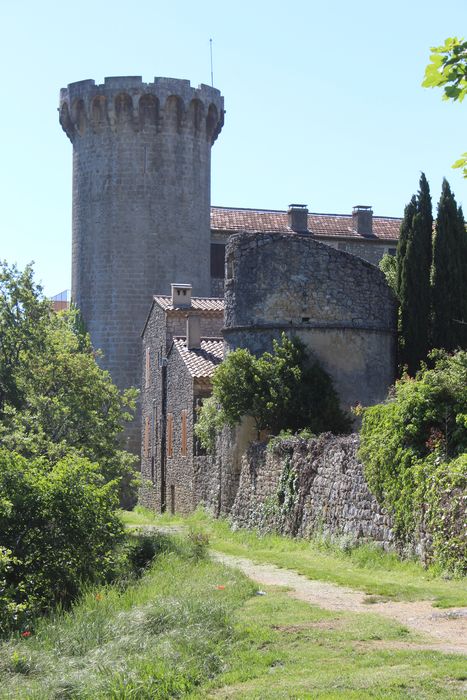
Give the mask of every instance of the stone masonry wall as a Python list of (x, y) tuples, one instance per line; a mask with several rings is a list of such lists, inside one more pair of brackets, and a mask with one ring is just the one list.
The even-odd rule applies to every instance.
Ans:
[(229, 514), (235, 500), (238, 489), (243, 456), (256, 434), (253, 421), (245, 417), (240, 425), (235, 427), (225, 426), (217, 438), (214, 456), (194, 457), (194, 468), (195, 502), (204, 506), (216, 516)]
[[(362, 238), (354, 240), (348, 239), (344, 240), (334, 236), (330, 237), (326, 237), (319, 233), (313, 236), (314, 240), (327, 245), (335, 249), (346, 252), (361, 258), (376, 266), (377, 266), (384, 255), (390, 251), (395, 254), (397, 244), (397, 240), (372, 238), (368, 239)], [(218, 244), (222, 243), (226, 245), (230, 236), (238, 234), (238, 230), (223, 231), (211, 230), (211, 241)], [(211, 289), (218, 289), (213, 284), (219, 280), (211, 279)], [(212, 293), (213, 297), (218, 295)]]
[[(168, 511), (187, 514), (194, 510), (193, 475), (193, 379), (178, 352), (173, 348), (168, 356), (167, 377), (167, 414), (171, 414), (173, 423), (172, 457), (167, 449), (166, 471), (166, 494)], [(182, 411), (186, 411), (186, 452), (184, 456), (182, 449)], [(167, 435), (167, 443), (169, 439)]]
[(281, 441), (267, 448), (266, 443), (253, 443), (243, 459), (238, 491), (230, 513), (230, 518), (233, 523), (243, 527), (258, 527), (263, 530), (276, 530), (284, 534), (295, 536), (308, 537), (316, 532), (335, 537), (346, 536), (353, 540), (374, 540), (387, 549), (395, 545), (391, 517), (383, 510), (369, 490), (364, 477), (363, 468), (357, 457), (358, 435), (336, 437), (329, 433), (310, 440), (304, 440), (297, 437)]
[[(94, 346), (103, 350), (102, 364), (120, 389), (140, 384), (140, 334), (153, 293), (165, 293), (174, 279), (192, 283), (195, 295), (210, 295), (210, 170), (211, 146), (223, 125), (223, 99), (218, 90), (204, 85), (193, 89), (188, 81), (156, 77), (153, 83), (143, 83), (140, 76), (106, 78), (101, 86), (88, 79), (68, 85), (60, 94), (60, 123), (73, 144), (73, 204), (72, 297), (81, 312)], [(128, 429), (129, 447), (136, 452), (139, 442), (139, 422), (137, 418)]]
[(273, 338), (279, 339), (282, 333), (299, 337), (332, 378), (344, 409), (358, 402), (368, 406), (383, 400), (395, 377), (396, 301), (381, 271), (369, 263), (355, 256), (318, 242), (308, 234), (242, 233), (231, 237), (226, 249), (225, 314), (224, 336), (228, 349), (243, 347), (257, 354), (271, 349)]
[(224, 278), (219, 278), (211, 277), (211, 296), (221, 298), (224, 296)]
[(370, 242), (360, 241), (356, 242), (352, 241), (338, 241), (337, 245), (337, 249), (351, 254), (360, 257), (374, 265), (377, 266), (384, 254), (391, 250), (396, 251), (396, 242), (392, 245), (387, 245), (387, 242)]
[(212, 455), (197, 455), (193, 457), (193, 478), (195, 507), (201, 505), (209, 511), (214, 517), (218, 517), (220, 513), (220, 485), (221, 481), (220, 476), (219, 464)]

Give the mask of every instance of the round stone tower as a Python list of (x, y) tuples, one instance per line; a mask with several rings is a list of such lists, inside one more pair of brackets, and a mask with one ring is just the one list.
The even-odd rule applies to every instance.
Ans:
[(168, 294), (172, 282), (191, 283), (196, 296), (210, 296), (210, 149), (223, 125), (223, 99), (219, 91), (209, 86), (191, 87), (189, 81), (156, 77), (153, 83), (143, 83), (141, 77), (110, 77), (101, 86), (90, 80), (73, 83), (60, 92), (60, 123), (73, 144), (73, 204), (72, 299), (80, 310), (95, 347), (101, 348), (104, 354), (102, 362), (120, 388), (140, 384), (140, 334), (154, 293)]

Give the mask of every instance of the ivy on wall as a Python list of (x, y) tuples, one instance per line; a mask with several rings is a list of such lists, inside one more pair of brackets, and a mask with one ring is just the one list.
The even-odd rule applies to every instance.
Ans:
[(432, 562), (442, 568), (457, 574), (467, 574), (467, 553), (465, 528), (467, 499), (467, 352), (460, 351), (452, 355), (438, 352), (433, 369), (422, 368), (415, 379), (405, 376), (395, 384), (393, 393), (385, 403), (363, 409), (363, 415), (359, 456), (365, 465), (365, 473), (370, 488), (377, 498), (393, 515), (399, 539), (409, 541), (424, 531), (431, 540)]

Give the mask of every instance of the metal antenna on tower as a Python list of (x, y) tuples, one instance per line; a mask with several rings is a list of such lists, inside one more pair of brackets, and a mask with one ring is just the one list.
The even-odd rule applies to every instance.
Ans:
[(211, 82), (212, 88), (214, 84), (213, 81), (213, 63), (212, 44), (212, 38), (210, 38), (210, 56), (211, 74)]

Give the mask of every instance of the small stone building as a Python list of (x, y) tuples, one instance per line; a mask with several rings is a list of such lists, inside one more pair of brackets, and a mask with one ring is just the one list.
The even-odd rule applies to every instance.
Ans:
[(172, 284), (172, 296), (154, 296), (150, 312), (143, 331), (142, 424), (141, 467), (143, 482), (139, 499), (142, 504), (155, 510), (187, 513), (193, 511), (198, 502), (197, 474), (203, 461), (203, 453), (192, 431), (201, 400), (211, 394), (211, 376), (215, 368), (223, 360), (223, 341), (220, 336), (223, 323), (223, 299), (191, 297), (191, 285)]

